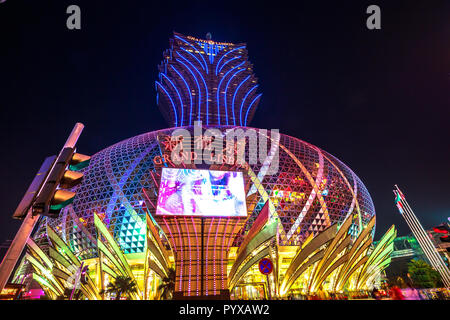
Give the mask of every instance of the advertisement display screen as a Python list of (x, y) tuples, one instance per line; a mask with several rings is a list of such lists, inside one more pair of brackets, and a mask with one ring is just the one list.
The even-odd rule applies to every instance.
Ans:
[(244, 185), (242, 172), (208, 170), (188, 169), (162, 168), (162, 172), (156, 214), (161, 215), (207, 216), (236, 217), (243, 217), (247, 216)]

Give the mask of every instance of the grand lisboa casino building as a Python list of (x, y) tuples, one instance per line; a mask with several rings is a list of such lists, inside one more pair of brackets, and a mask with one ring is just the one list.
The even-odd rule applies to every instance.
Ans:
[[(36, 281), (48, 295), (55, 298), (73, 285), (73, 280), (82, 270), (83, 278), (79, 283), (80, 297), (87, 299), (112, 299), (104, 289), (120, 275), (136, 280), (138, 291), (128, 295), (128, 299), (253, 299), (293, 297), (313, 294), (320, 290), (331, 292), (370, 290), (389, 261), (395, 229), (391, 228), (375, 246), (372, 241), (375, 229), (375, 208), (366, 187), (350, 168), (329, 153), (297, 138), (281, 134), (274, 136), (271, 131), (246, 127), (253, 117), (261, 98), (245, 44), (222, 43), (174, 33), (168, 50), (164, 51), (156, 85), (158, 107), (172, 128), (150, 132), (121, 141), (95, 154), (84, 172), (84, 179), (72, 204), (64, 208), (57, 219), (43, 218), (28, 245), (26, 254), (14, 275), (14, 282)], [(225, 137), (230, 129), (255, 132), (267, 138), (267, 151), (262, 160), (237, 164), (226, 161), (211, 163), (175, 162), (171, 156), (176, 146), (191, 146), (193, 151), (181, 153), (191, 160), (197, 157), (196, 150), (214, 147), (229, 153), (229, 147), (206, 135), (195, 136), (195, 121), (202, 121), (201, 130), (214, 129)], [(164, 285), (171, 276), (176, 284), (172, 293), (164, 289)], [(181, 140), (174, 130), (192, 133), (193, 139)], [(278, 169), (275, 174), (267, 168), (278, 159)], [(249, 148), (245, 148), (245, 156), (249, 160)]]

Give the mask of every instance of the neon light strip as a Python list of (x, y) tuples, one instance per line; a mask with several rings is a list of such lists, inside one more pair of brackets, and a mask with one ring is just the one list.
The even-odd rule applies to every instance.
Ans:
[(230, 62), (237, 59), (241, 58), (241, 56), (236, 56), (238, 57), (231, 58), (224, 63), (218, 72), (220, 73), (225, 66)]
[(420, 227), (417, 226), (407, 210), (406, 209), (403, 215), (408, 225), (412, 231), (418, 241), (426, 256), (429, 260), (433, 267), (441, 274), (442, 280), (446, 281), (445, 277), (447, 276), (443, 275), (441, 267), (438, 258), (434, 256), (434, 251), (430, 244), (427, 242), (427, 238), (426, 234), (422, 234)]
[[(220, 87), (222, 83), (229, 73), (235, 69), (236, 68), (238, 68), (243, 65), (246, 61), (245, 61), (241, 63), (240, 64), (233, 67), (224, 75), (220, 81), (218, 86), (217, 89), (217, 101), (218, 119), (219, 120), (218, 122), (219, 126), (221, 124), (220, 121)], [(225, 104), (225, 108), (226, 110), (226, 106)]]
[(172, 99), (164, 87), (157, 81), (156, 80), (156, 84), (160, 86), (160, 87), (165, 93), (170, 100), (175, 114), (175, 127), (179, 125), (177, 125), (178, 123), (178, 119), (176, 118), (178, 118), (176, 110), (175, 105)]
[(180, 264), (181, 262), (180, 269), (180, 276), (179, 287), (179, 291), (184, 291), (182, 290), (183, 276), (183, 264), (184, 248), (183, 243), (181, 237), (181, 233), (179, 227), (178, 222), (176, 217), (174, 217), (174, 222), (175, 222), (179, 238), (180, 250)]
[(262, 92), (261, 94), (257, 95), (251, 103), (248, 108), (247, 111), (245, 118), (245, 126), (247, 126), (247, 120), (248, 114), (251, 109), (252, 105), (254, 104), (256, 100), (262, 96)]
[[(198, 101), (198, 120), (200, 120), (201, 101), (201, 95), (200, 86), (197, 80), (197, 78), (191, 69), (184, 63), (181, 60), (177, 59), (176, 60), (176, 61), (182, 64), (191, 74), (197, 85), (198, 91), (199, 100)], [(193, 93), (189, 92), (190, 95)], [(190, 118), (192, 115), (191, 113)]]
[(169, 232), (170, 236), (171, 240), (172, 238), (173, 248), (174, 246), (173, 250), (177, 253), (177, 250), (175, 240), (171, 231), (171, 229), (166, 220), (164, 216), (163, 215), (163, 219), (164, 223), (166, 226)]
[[(243, 69), (236, 71), (230, 78), (227, 83), (226, 88), (225, 86), (224, 102), (225, 106), (226, 116), (227, 125), (229, 125), (228, 116), (227, 96), (227, 92), (229, 85), (231, 81), (235, 76), (241, 72), (246, 70), (247, 69)], [(233, 112), (233, 119), (235, 118)]]
[[(209, 252), (209, 239), (211, 231), (212, 226), (214, 221), (214, 218), (212, 218), (208, 233), (207, 239), (206, 254), (206, 259), (205, 263), (206, 269), (206, 275), (207, 273), (208, 274), (208, 270)], [(206, 287), (205, 289), (206, 293), (206, 297), (208, 294), (208, 290), (209, 276), (207, 275), (206, 278)]]
[(184, 48), (182, 47), (179, 48), (188, 54), (197, 61), (202, 69), (206, 71), (205, 66), (190, 52)]
[(172, 85), (176, 92), (179, 98), (180, 102), (181, 115), (181, 119), (180, 126), (183, 126), (184, 111), (183, 110), (183, 102), (180, 94), (178, 90), (172, 81), (163, 73), (161, 73), (162, 76), (169, 81), (170, 84)]
[[(267, 156), (264, 160), (263, 165), (259, 171), (257, 175), (257, 180), (261, 182), (264, 178), (273, 160), (273, 157), (277, 154), (276, 150), (277, 151), (279, 143), (279, 137), (278, 135), (278, 139), (273, 140), (275, 139), (270, 138), (271, 142), (271, 147)], [(252, 184), (252, 185), (247, 195), (248, 196), (249, 196), (257, 191), (257, 189), (256, 184)], [(262, 134), (263, 130), (260, 130), (259, 133)], [(266, 137), (268, 138), (267, 134)]]
[[(179, 56), (182, 58), (194, 68), (200, 76), (202, 80), (205, 87), (206, 94), (205, 98), (206, 102), (206, 106), (207, 126), (209, 123), (209, 116), (208, 112), (209, 106), (208, 98), (209, 98), (208, 92), (208, 88), (205, 81), (203, 76), (199, 70), (187, 59), (178, 52)], [(199, 111), (199, 121), (200, 119), (200, 109)]]
[[(208, 68), (206, 62), (203, 57), (203, 55), (199, 52), (198, 51), (192, 44), (180, 37), (176, 35), (175, 36), (175, 37), (183, 41), (194, 49), (195, 52), (198, 53), (204, 62), (205, 63), (205, 67), (204, 70), (205, 68), (207, 75), (208, 73)], [(180, 48), (186, 51), (187, 50), (181, 47)], [(202, 67), (203, 69), (203, 65), (199, 62), (199, 63)], [(196, 60), (198, 61), (197, 58)]]
[(425, 232), (424, 233), (424, 234), (421, 232), (420, 227), (414, 224), (413, 217), (411, 217), (411, 214), (406, 206), (406, 200), (403, 199), (399, 201), (403, 206), (404, 208), (404, 213), (402, 214), (408, 225), (413, 232), (413, 233), (420, 245), (426, 256), (430, 261), (431, 264), (438, 270), (440, 269), (436, 266), (440, 263), (436, 263), (436, 259), (433, 255), (433, 250), (432, 245), (430, 246), (427, 242), (427, 236)]
[(196, 240), (197, 256), (197, 263), (196, 267), (197, 279), (196, 292), (198, 297), (199, 296), (200, 278), (201, 269), (199, 272), (199, 267), (201, 268), (200, 259), (200, 251), (197, 233), (196, 229), (196, 225), (193, 217), (191, 217), (192, 223), (194, 230)]
[(235, 51), (246, 47), (244, 46), (240, 46), (242, 47), (239, 47), (225, 53), (219, 60), (216, 66), (216, 68), (215, 73), (217, 77), (218, 72), (218, 68), (220, 64), (220, 63), (225, 56)]
[(242, 119), (242, 110), (247, 97), (252, 91), (258, 87), (258, 85), (256, 85), (250, 89), (244, 97), (241, 104), (240, 113), (240, 125), (243, 126)]
[[(357, 182), (355, 174), (350, 170), (352, 174), (352, 177), (354, 181), (354, 187), (353, 189), (348, 180), (344, 174), (334, 162), (324, 154), (321, 153), (326, 160), (330, 162), (333, 166), (339, 173), (343, 179), (352, 194), (353, 198), (351, 205), (347, 214), (344, 220), (349, 216), (352, 211), (353, 213), (353, 209), (356, 203), (356, 208), (358, 213), (359, 219), (359, 232), (361, 232), (363, 228), (362, 226), (361, 215), (358, 199), (357, 201)], [(320, 152), (318, 148), (312, 145), (307, 143), (309, 146), (318, 152)]]
[(189, 227), (187, 223), (186, 217), (184, 217), (188, 241), (189, 258), (189, 262), (188, 285), (188, 296), (192, 295), (191, 294), (191, 274), (192, 270), (191, 268), (192, 264), (191, 247), (190, 236), (189, 231)]
[[(240, 220), (240, 218), (237, 218), (236, 220), (235, 227), (234, 225), (231, 235), (235, 234), (236, 230), (237, 226), (238, 227)], [(230, 239), (227, 245), (227, 252), (230, 246), (231, 246), (234, 239), (233, 237), (230, 237)]]
[(251, 76), (251, 74), (245, 78), (238, 86), (235, 91), (232, 101), (232, 109), (234, 124), (236, 127), (236, 123), (235, 106), (235, 99), (238, 92), (240, 88)]
[(226, 223), (225, 227), (223, 231), (221, 246), (220, 245), (221, 251), (221, 258), (222, 276), (222, 284), (221, 289), (226, 289), (225, 284), (225, 280), (227, 276), (226, 273), (225, 269), (224, 271), (225, 261), (224, 257), (225, 251), (225, 235), (226, 237), (229, 221), (232, 219), (226, 219)]
[(402, 199), (400, 202), (403, 206), (404, 210), (403, 216), (405, 219), (408, 225), (413, 232), (413, 233), (427, 257), (433, 264), (433, 267), (436, 262), (433, 258), (431, 252), (433, 251), (432, 244), (430, 247), (427, 241), (427, 236), (425, 232), (424, 235), (421, 231), (420, 233), (420, 227), (415, 224), (414, 223), (413, 218), (410, 212), (406, 206), (406, 201)]
[(214, 282), (213, 286), (214, 290), (214, 295), (216, 295), (216, 259), (217, 243), (217, 239), (218, 231), (220, 226), (221, 220), (221, 218), (219, 218), (219, 220), (217, 224), (215, 237), (214, 242), (213, 261), (213, 268)]
[[(437, 253), (435, 248), (427, 234), (420, 223), (417, 219), (409, 205), (403, 196), (400, 201), (403, 205), (405, 212), (403, 215), (410, 228), (418, 241), (425, 254), (430, 261), (433, 266), (440, 274), (445, 285), (450, 287), (450, 272), (443, 261), (439, 253)], [(397, 195), (401, 191), (397, 191)]]

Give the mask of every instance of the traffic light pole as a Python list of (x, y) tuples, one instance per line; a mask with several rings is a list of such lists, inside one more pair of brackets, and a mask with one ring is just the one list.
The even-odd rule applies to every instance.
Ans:
[[(3, 260), (0, 266), (0, 292), (3, 290), (14, 269), (36, 224), (40, 216), (39, 214), (33, 216), (31, 207), (30, 207), (26, 216)], [(82, 123), (77, 123), (73, 129), (62, 150), (67, 147), (74, 148), (79, 137), (84, 127)], [(49, 172), (51, 172), (50, 168)]]
[(23, 222), (4, 258), (0, 266), (0, 289), (3, 290), (17, 262), (20, 257), (28, 239), (34, 228), (40, 216), (39, 215), (35, 216), (32, 215), (31, 209), (29, 209), (27, 215), (23, 221)]

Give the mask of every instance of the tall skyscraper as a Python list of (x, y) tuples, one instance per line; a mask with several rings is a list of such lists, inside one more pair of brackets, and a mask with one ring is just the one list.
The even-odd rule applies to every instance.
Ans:
[(248, 60), (248, 55), (245, 43), (236, 44), (197, 39), (174, 32), (174, 37), (170, 39), (170, 48), (164, 52), (163, 62), (159, 66), (159, 78), (156, 82), (158, 105), (166, 120), (175, 127), (193, 125), (195, 121), (202, 121), (203, 125), (222, 125), (245, 126), (251, 121), (261, 96), (258, 92), (257, 78), (253, 73), (253, 66)]

